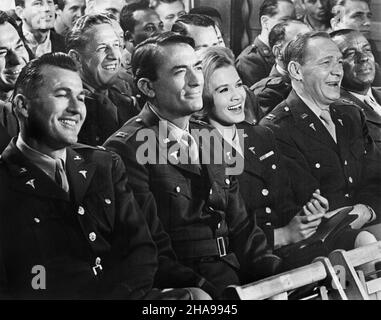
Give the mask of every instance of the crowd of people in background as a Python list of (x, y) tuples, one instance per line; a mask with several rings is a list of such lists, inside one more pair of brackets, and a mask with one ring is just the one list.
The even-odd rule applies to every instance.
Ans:
[[(262, 0), (258, 11), (252, 11), (254, 0), (244, 0), (242, 9), (248, 20), (259, 19), (262, 31), (256, 37), (246, 34), (251, 43), (236, 57), (227, 46), (221, 14), (213, 7), (201, 6), (188, 9), (181, 0), (17, 0), (1, 2), (0, 20), (0, 299), (114, 299), (195, 300), (224, 299), (227, 286), (247, 284), (308, 263), (321, 254), (321, 250), (300, 253), (295, 245), (314, 236), (331, 213), (349, 208), (347, 221), (325, 245), (326, 254), (335, 249), (352, 249), (381, 241), (381, 100), (379, 55), (370, 36), (371, 0), (300, 0), (298, 8), (292, 0)], [(36, 286), (33, 281), (35, 265), (44, 267), (44, 280)], [(376, 268), (375, 263), (366, 266), (368, 271)]]

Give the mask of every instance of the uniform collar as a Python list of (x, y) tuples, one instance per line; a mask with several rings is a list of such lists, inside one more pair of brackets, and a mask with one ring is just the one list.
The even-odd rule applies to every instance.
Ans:
[[(56, 164), (56, 159), (53, 158), (34, 149), (27, 145), (25, 141), (22, 139), (21, 134), (19, 134), (16, 142), (16, 146), (20, 151), (28, 160), (36, 165), (40, 169), (45, 173), (52, 179), (55, 180)], [(65, 165), (66, 161), (66, 149), (64, 149), (61, 156), (57, 158), (62, 160)]]

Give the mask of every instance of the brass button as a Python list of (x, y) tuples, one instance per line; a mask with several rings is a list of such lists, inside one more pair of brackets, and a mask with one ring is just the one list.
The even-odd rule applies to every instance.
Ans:
[(354, 178), (350, 177), (348, 179), (350, 183), (353, 183), (353, 179)]
[(273, 171), (274, 170), (278, 169), (277, 168), (277, 167), (274, 163), (272, 166)]
[(97, 236), (96, 236), (95, 232), (91, 232), (89, 235), (89, 238), (91, 242), (94, 242), (95, 241)]
[(265, 189), (262, 190), (262, 195), (264, 196), (268, 196), (269, 194), (269, 190)]
[(269, 214), (272, 212), (271, 208), (267, 207), (266, 206), (265, 212)]
[(34, 220), (36, 223), (40, 223), (40, 219), (38, 218), (34, 218)]
[(109, 205), (112, 203), (111, 199), (106, 198), (105, 201), (106, 204)]
[(344, 163), (345, 166), (349, 165), (348, 164), (347, 160), (345, 160)]
[(79, 206), (78, 211), (79, 216), (80, 215), (84, 215), (85, 213), (85, 211), (83, 207), (81, 206)]
[(318, 170), (321, 166), (320, 163), (316, 163), (315, 166)]
[(181, 189), (180, 186), (177, 186), (175, 190), (176, 190), (177, 193), (180, 193)]
[(225, 179), (225, 183), (228, 185), (230, 185), (230, 181), (227, 177), (227, 179)]

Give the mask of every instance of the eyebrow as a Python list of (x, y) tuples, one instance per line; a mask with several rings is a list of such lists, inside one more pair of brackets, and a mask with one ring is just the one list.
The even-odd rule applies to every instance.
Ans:
[[(216, 88), (215, 87), (215, 91), (217, 91), (222, 88), (227, 86), (230, 84), (223, 84), (221, 85)], [(242, 82), (242, 81), (243, 80), (239, 79), (234, 83), (236, 84)]]
[[(172, 71), (177, 71), (175, 70), (186, 68), (184, 69), (188, 68), (188, 65), (177, 65), (179, 66), (174, 66), (172, 69)], [(202, 61), (200, 60), (196, 62), (193, 66), (194, 67), (200, 66), (202, 63)]]

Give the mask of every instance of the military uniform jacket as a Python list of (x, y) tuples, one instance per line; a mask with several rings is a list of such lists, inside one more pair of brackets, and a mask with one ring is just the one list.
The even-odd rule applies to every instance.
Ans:
[[(342, 88), (341, 91), (341, 98), (346, 100), (342, 102), (348, 101), (357, 105), (364, 112), (367, 125), (369, 129), (369, 133), (378, 147), (379, 147), (381, 151), (381, 116), (376, 112), (366, 103), (360, 100), (348, 91)], [(372, 93), (378, 104), (381, 106), (381, 92), (380, 88), (372, 88)]]
[[(202, 274), (208, 280), (213, 277), (214, 265), (223, 261), (232, 273), (237, 273), (239, 269), (250, 272), (252, 278), (259, 274), (271, 270), (259, 270), (261, 263), (256, 264), (268, 251), (268, 246), (264, 233), (249, 220), (240, 194), (236, 177), (227, 176), (225, 171), (226, 167), (222, 164), (213, 164), (213, 152), (209, 164), (200, 166), (188, 164), (160, 163), (165, 153), (170, 157), (176, 157), (175, 153), (171, 153), (172, 141), (159, 135), (158, 131), (159, 119), (146, 104), (140, 114), (128, 122), (106, 142), (105, 146), (120, 154), (128, 169), (129, 180), (139, 203), (142, 207), (157, 213), (165, 229), (169, 234), (176, 254), (181, 262), (189, 265), (204, 258), (214, 258), (208, 265)], [(141, 153), (143, 144), (142, 135), (147, 134), (151, 135), (150, 144), (144, 146), (153, 151), (154, 159), (145, 164), (142, 163)], [(200, 128), (210, 132), (210, 127), (203, 123), (196, 121), (190, 121), (190, 131)], [(209, 154), (213, 147), (204, 141), (199, 147), (201, 160), (203, 154)], [(219, 286), (227, 280), (221, 278), (212, 284)], [(279, 264), (279, 257), (274, 260)], [(269, 265), (263, 266), (267, 269)]]
[(258, 103), (265, 115), (270, 112), (280, 103), (287, 98), (291, 90), (291, 82), (288, 76), (280, 74), (274, 65), (271, 71), (269, 76), (261, 80), (255, 84), (250, 88), (254, 93), (257, 97)]
[[(128, 186), (123, 163), (117, 155), (87, 146), (77, 145), (67, 149), (66, 170), (70, 187), (70, 196), (42, 171), (27, 160), (17, 148), (14, 139), (2, 154), (0, 168), (0, 292), (7, 297), (18, 298), (68, 298), (72, 299), (85, 298), (120, 299), (142, 298), (151, 288), (157, 267), (156, 250), (141, 212)], [(34, 266), (43, 266), (46, 271), (46, 290), (33, 290), (31, 283), (35, 275), (31, 273)]]
[(236, 67), (241, 78), (244, 84), (249, 87), (269, 75), (271, 69), (275, 62), (275, 58), (272, 53), (270, 48), (265, 44), (257, 37), (256, 37), (253, 44), (244, 49), (238, 57), (236, 61)]
[(10, 102), (0, 101), (0, 152), (2, 152), (8, 144), (10, 140), (13, 136), (17, 135), (18, 131), (18, 125), (17, 120), (13, 114), (12, 111), (12, 107)]
[(376, 213), (380, 212), (380, 158), (374, 143), (369, 136), (364, 117), (360, 110), (353, 105), (337, 103), (330, 106), (331, 116), (336, 128), (337, 145), (319, 119), (292, 90), (290, 96), (261, 121), (261, 125), (269, 126), (274, 132), (281, 151), (285, 158), (291, 180), (292, 188), (297, 199), (299, 205), (305, 204), (310, 198), (313, 191), (319, 188), (323, 196), (328, 198), (331, 210), (344, 206), (360, 203), (372, 206)]
[(271, 130), (265, 127), (252, 125), (246, 122), (237, 124), (237, 128), (243, 130), (243, 135), (244, 169), (243, 173), (237, 176), (239, 182), (241, 194), (244, 200), (249, 216), (256, 219), (257, 224), (265, 233), (270, 244), (274, 245), (274, 229), (285, 226), (300, 209), (294, 202), (294, 197), (291, 191), (288, 173), (279, 151), (276, 145), (275, 138)]
[(86, 91), (85, 103), (87, 111), (87, 115), (78, 137), (78, 142), (94, 146), (100, 145), (104, 143), (108, 137), (124, 124), (129, 119), (139, 113), (138, 110), (130, 96), (119, 93), (116, 89), (107, 90), (103, 92), (96, 92), (84, 82), (83, 84)]

